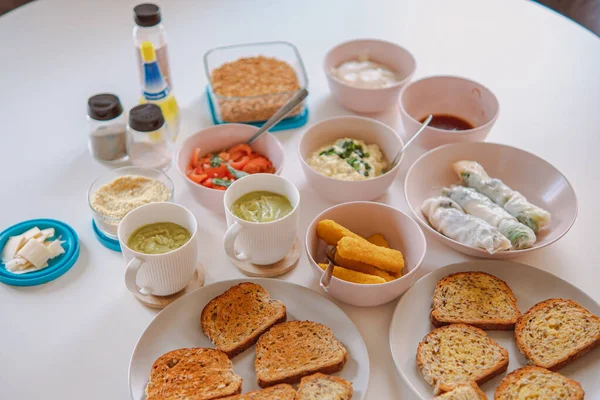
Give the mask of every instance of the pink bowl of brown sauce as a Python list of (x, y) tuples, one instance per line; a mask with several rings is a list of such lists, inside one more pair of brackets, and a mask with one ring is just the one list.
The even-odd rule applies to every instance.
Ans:
[(433, 118), (429, 125), (422, 133), (418, 140), (422, 146), (428, 149), (450, 143), (466, 141), (483, 141), (489, 133), (498, 116), (499, 110), (499, 104), (495, 95), (486, 87), (476, 82), (464, 78), (453, 76), (431, 76), (408, 84), (402, 91), (399, 97), (399, 107), (405, 132), (416, 132), (425, 119), (431, 114)]

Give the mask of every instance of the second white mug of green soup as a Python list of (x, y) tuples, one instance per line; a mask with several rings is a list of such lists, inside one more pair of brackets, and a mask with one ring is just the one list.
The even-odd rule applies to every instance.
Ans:
[(291, 249), (296, 239), (299, 221), (298, 208), (300, 201), (299, 191), (291, 181), (273, 174), (252, 174), (236, 181), (225, 191), (224, 204), (228, 228), (224, 238), (224, 249), (228, 256), (239, 261), (248, 261), (257, 265), (267, 265), (275, 263), (284, 258)]

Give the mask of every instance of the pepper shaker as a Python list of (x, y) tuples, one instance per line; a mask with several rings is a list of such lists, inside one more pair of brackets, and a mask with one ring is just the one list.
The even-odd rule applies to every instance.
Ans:
[(88, 113), (87, 117), (88, 125), (88, 148), (92, 156), (96, 159), (103, 162), (114, 163), (122, 161), (128, 158), (126, 147), (126, 126), (127, 120), (120, 101), (116, 95), (107, 93), (93, 95), (88, 100)]

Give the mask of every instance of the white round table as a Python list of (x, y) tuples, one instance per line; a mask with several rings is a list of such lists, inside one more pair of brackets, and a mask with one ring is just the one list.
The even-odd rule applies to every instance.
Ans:
[[(61, 278), (42, 286), (19, 288), (0, 284), (0, 391), (5, 399), (122, 399), (128, 398), (127, 369), (134, 343), (157, 312), (143, 306), (124, 288), (122, 256), (105, 248), (94, 237), (86, 195), (89, 184), (107, 168), (93, 160), (86, 149), (86, 99), (99, 92), (116, 92), (128, 110), (137, 103), (139, 91), (131, 34), (135, 1), (39, 0), (0, 17), (0, 108), (3, 117), (0, 140), (2, 174), (0, 228), (38, 216), (62, 219), (78, 231), (82, 252), (76, 265)], [(326, 50), (350, 38), (373, 37), (397, 42), (412, 51), (418, 62), (415, 78), (435, 74), (459, 74), (481, 82), (495, 92), (501, 104), (500, 117), (488, 140), (520, 147), (547, 159), (567, 176), (578, 194), (580, 215), (573, 229), (558, 243), (517, 261), (537, 266), (570, 281), (600, 301), (600, 246), (598, 242), (600, 179), (597, 154), (600, 147), (600, 39), (574, 23), (534, 3), (520, 0), (352, 1), (164, 1), (160, 6), (169, 37), (172, 77), (184, 120), (178, 140), (212, 124), (204, 91), (203, 54), (212, 47), (247, 42), (285, 40), (297, 44), (309, 73), (310, 123), (348, 113), (334, 102), (327, 89), (322, 63)], [(388, 330), (395, 301), (375, 308), (361, 308), (339, 304), (357, 325), (368, 347), (371, 361), (371, 379), (367, 399), (413, 399), (395, 369), (388, 344)], [(207, 283), (243, 277), (226, 257), (221, 245), (226, 223), (194, 202), (173, 166), (169, 172), (176, 185), (175, 200), (192, 210), (198, 218)], [(301, 233), (318, 212), (331, 206), (306, 185), (295, 150), (303, 129), (276, 133), (285, 146), (287, 159), (283, 175), (297, 184), (302, 194)], [(467, 258), (445, 247), (428, 234), (428, 248), (421, 273)], [(382, 201), (407, 212), (402, 183), (408, 167), (424, 150), (413, 147), (406, 156), (399, 177)], [(297, 268), (282, 278), (320, 291), (304, 253)], [(396, 109), (376, 117), (403, 132)]]

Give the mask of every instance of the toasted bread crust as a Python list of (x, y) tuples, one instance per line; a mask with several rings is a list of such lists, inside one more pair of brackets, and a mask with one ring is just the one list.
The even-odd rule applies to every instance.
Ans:
[[(312, 321), (290, 321), (276, 325), (259, 338), (256, 347), (256, 355), (255, 366), (258, 384), (262, 388), (282, 383), (298, 383), (303, 377), (317, 373), (330, 374), (340, 371), (346, 363), (348, 358), (347, 350), (335, 337), (329, 327)], [(278, 369), (287, 368), (288, 372), (278, 377), (272, 375), (270, 363), (283, 364)], [(292, 332), (301, 332), (304, 339), (294, 342), (289, 338), (284, 336)], [(303, 353), (312, 354), (317, 358), (313, 360), (293, 359), (293, 355), (307, 356)], [(315, 355), (324, 346), (333, 354), (321, 356)], [(273, 342), (279, 346), (276, 356), (272, 346)], [(308, 335), (313, 331), (321, 332), (320, 336)], [(279, 358), (276, 362), (272, 361), (275, 357)]]
[[(230, 288), (225, 292), (211, 300), (203, 309), (201, 315), (201, 326), (203, 331), (211, 340), (217, 349), (224, 352), (230, 358), (235, 357), (255, 344), (259, 337), (275, 325), (286, 321), (287, 317), (285, 305), (281, 302), (271, 298), (269, 293), (260, 285), (249, 282), (244, 282)], [(230, 318), (222, 314), (234, 314), (235, 319), (239, 314), (239, 308), (233, 308), (239, 306), (248, 310), (247, 313), (254, 312), (254, 298), (243, 295), (248, 292), (256, 293), (258, 297), (269, 301), (269, 307), (262, 308), (262, 316), (268, 317), (266, 322), (256, 328), (247, 336), (241, 341), (232, 341), (223, 340), (219, 334), (225, 334), (230, 332), (220, 332), (213, 319), (213, 314), (217, 314), (217, 318)], [(239, 301), (239, 299), (247, 297), (247, 302)], [(260, 314), (255, 312), (252, 316), (257, 317), (261, 316)]]
[(223, 400), (294, 400), (296, 396), (296, 390), (291, 386), (287, 384), (282, 384), (280, 385), (276, 385), (265, 389), (252, 391), (247, 393), (230, 396), (223, 398)]
[[(451, 274), (441, 279), (436, 285), (433, 297), (433, 305), (430, 314), (430, 320), (434, 326), (439, 327), (450, 324), (461, 323), (474, 326), (484, 330), (513, 330), (520, 315), (517, 305), (517, 300), (514, 294), (508, 285), (502, 280), (488, 273), (477, 271), (470, 272), (460, 272)], [(484, 319), (468, 318), (454, 318), (444, 315), (442, 310), (437, 307), (438, 300), (442, 295), (444, 288), (449, 286), (458, 279), (475, 275), (485, 276), (494, 280), (500, 287), (509, 300), (510, 304), (514, 311), (514, 316), (509, 319), (496, 318), (492, 317)]]
[(148, 400), (164, 400), (178, 398), (189, 400), (211, 400), (241, 393), (242, 387), (242, 378), (233, 371), (233, 364), (223, 352), (214, 349), (204, 348), (182, 348), (165, 353), (154, 362), (151, 369), (146, 391)]
[(559, 304), (566, 304), (570, 307), (584, 311), (590, 319), (593, 319), (596, 323), (600, 325), (600, 318), (591, 313), (576, 302), (569, 299), (557, 298), (542, 301), (533, 306), (519, 318), (515, 326), (515, 338), (518, 349), (529, 362), (531, 364), (554, 371), (557, 371), (600, 345), (600, 333), (595, 336), (592, 341), (582, 348), (574, 352), (552, 362), (543, 362), (536, 357), (529, 345), (525, 340), (526, 336), (527, 324), (530, 317), (540, 312), (554, 308)]
[[(298, 391), (296, 395), (295, 400), (301, 400), (313, 398), (314, 399), (318, 393), (307, 393), (310, 389), (307, 388), (307, 385), (309, 385), (314, 381), (329, 381), (333, 383), (343, 387), (344, 392), (339, 400), (351, 400), (353, 393), (353, 388), (351, 383), (342, 378), (336, 376), (326, 375), (322, 373), (317, 373), (312, 375), (303, 377), (298, 388)], [(311, 398), (304, 397), (308, 395)]]
[(476, 382), (471, 382), (463, 384), (457, 386), (452, 390), (434, 398), (433, 400), (453, 400), (452, 393), (456, 390), (462, 389), (460, 387), (468, 386), (473, 390), (473, 394), (477, 395), (480, 400), (488, 400), (485, 394), (479, 387)]
[(573, 392), (573, 396), (563, 400), (583, 400), (585, 393), (579, 382), (567, 378), (559, 374), (537, 366), (525, 366), (510, 373), (504, 378), (496, 390), (494, 398), (496, 400), (510, 399), (514, 397), (507, 397), (507, 392), (511, 389), (512, 385), (519, 384), (520, 379), (533, 372), (547, 374), (553, 374), (560, 375), (560, 378), (563, 379), (565, 386), (569, 386)]
[[(502, 357), (496, 364), (492, 365), (488, 368), (478, 371), (477, 375), (473, 377), (475, 382), (480, 385), (506, 371), (509, 363), (509, 355), (507, 350), (499, 345), (488, 336), (482, 329), (472, 326), (464, 324), (453, 324), (438, 328), (428, 333), (418, 345), (416, 359), (418, 367), (424, 376), (427, 362), (424, 358), (424, 348), (427, 344), (427, 339), (436, 335), (443, 335), (448, 330), (457, 328), (464, 329), (473, 330), (487, 339), (488, 345), (497, 347), (500, 351)], [(453, 390), (457, 385), (467, 381), (454, 384), (446, 384), (443, 382), (436, 382), (435, 393), (436, 395)]]

